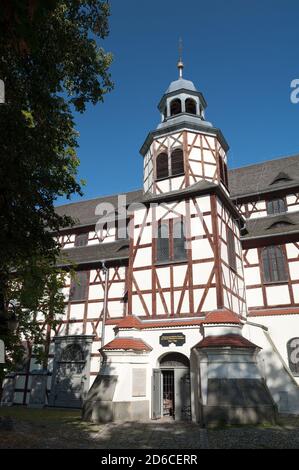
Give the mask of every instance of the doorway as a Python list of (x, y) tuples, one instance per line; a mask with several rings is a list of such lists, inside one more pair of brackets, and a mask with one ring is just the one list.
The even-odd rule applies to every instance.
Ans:
[(190, 366), (189, 359), (181, 353), (168, 353), (160, 358), (159, 362), (160, 368), (153, 370), (152, 405), (152, 418), (155, 419), (166, 417), (177, 420), (191, 420), (191, 405), (190, 370)]
[(53, 369), (51, 389), (51, 393), (49, 399), (49, 406), (61, 407), (81, 408), (86, 397), (89, 386), (90, 354), (93, 336), (77, 336), (55, 337), (55, 354), (53, 364)]
[(174, 370), (162, 370), (162, 403), (163, 417), (168, 417), (175, 418), (175, 404), (174, 381)]

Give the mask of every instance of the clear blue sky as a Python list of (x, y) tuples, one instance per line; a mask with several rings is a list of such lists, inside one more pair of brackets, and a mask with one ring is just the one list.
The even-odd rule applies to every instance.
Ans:
[(114, 55), (114, 62), (110, 70), (116, 87), (106, 98), (104, 103), (88, 109), (83, 115), (75, 116), (79, 134), (80, 177), (87, 180), (87, 185), (84, 189), (84, 199), (136, 189), (142, 187), (142, 158), (138, 152), (149, 131), (155, 129), (160, 119), (157, 104), (171, 81), (177, 79), (177, 51), (178, 37), (182, 36), (184, 44), (183, 58), (185, 63), (184, 78), (192, 80), (205, 97), (208, 103), (206, 118), (221, 129), (230, 146), (229, 159), (230, 169), (281, 156), (299, 153), (299, 104), (292, 104), (290, 100), (290, 81), (299, 77), (299, 0), (171, 0), (111, 0), (110, 35), (100, 44)]

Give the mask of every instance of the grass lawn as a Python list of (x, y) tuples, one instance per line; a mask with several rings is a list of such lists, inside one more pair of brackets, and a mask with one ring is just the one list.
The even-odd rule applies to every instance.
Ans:
[(71, 410), (52, 408), (36, 409), (20, 406), (14, 406), (12, 407), (0, 407), (0, 417), (7, 417), (12, 419), (13, 426), (13, 430), (9, 431), (0, 429), (0, 448), (14, 448), (18, 447), (27, 448), (53, 447), (62, 448), (88, 447), (90, 439), (93, 433), (99, 432), (101, 426), (81, 421), (81, 410)]

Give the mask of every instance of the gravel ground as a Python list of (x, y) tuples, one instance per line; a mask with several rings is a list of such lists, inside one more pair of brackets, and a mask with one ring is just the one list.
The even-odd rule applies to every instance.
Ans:
[(278, 424), (274, 426), (260, 426), (250, 427), (244, 426), (230, 427), (219, 429), (211, 429), (207, 431), (208, 436), (209, 448), (214, 449), (299, 449), (299, 417), (285, 416), (278, 419)]
[(0, 449), (28, 448), (41, 449), (74, 449), (78, 448), (91, 449), (211, 449), (299, 449), (299, 417), (288, 417), (280, 418), (277, 426), (265, 426), (251, 427), (239, 426), (205, 430), (193, 423), (151, 421), (140, 423), (113, 423), (98, 425), (81, 422), (79, 411), (51, 409), (37, 410), (25, 408), (11, 407), (13, 408), (0, 408)]

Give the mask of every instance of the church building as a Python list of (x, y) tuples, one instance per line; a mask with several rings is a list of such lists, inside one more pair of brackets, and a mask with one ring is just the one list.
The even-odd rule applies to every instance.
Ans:
[(43, 369), (31, 358), (26, 368), (7, 377), (3, 401), (34, 406), (36, 390), (45, 388), (41, 403), (53, 407), (81, 407), (84, 419), (97, 422), (159, 419), (190, 420), (206, 425), (219, 422), (242, 423), (273, 422), (277, 413), (299, 414), (299, 155), (285, 157), (230, 170), (228, 166), (229, 146), (220, 129), (206, 119), (207, 102), (192, 82), (183, 78), (183, 62), (178, 62), (179, 78), (170, 84), (158, 105), (161, 121), (157, 128), (149, 132), (140, 150), (143, 161), (143, 188), (136, 191), (59, 206), (56, 212), (74, 217), (76, 224), (58, 234), (62, 249), (59, 264), (65, 267), (74, 262), (78, 274), (65, 285), (65, 308), (55, 332), (48, 332), (49, 356), (47, 369)]

